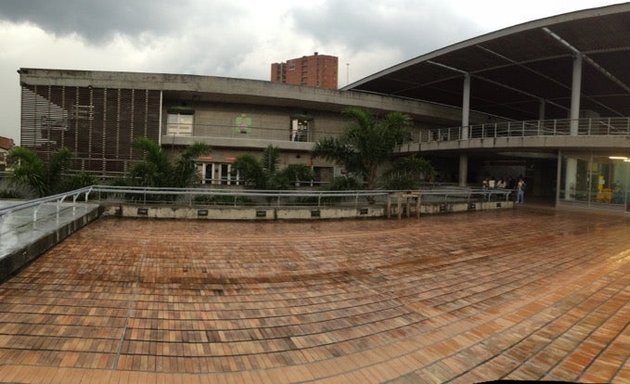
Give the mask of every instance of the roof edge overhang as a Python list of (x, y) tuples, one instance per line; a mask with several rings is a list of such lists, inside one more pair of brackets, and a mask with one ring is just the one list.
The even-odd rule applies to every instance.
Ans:
[(132, 72), (31, 68), (19, 68), (21, 85), (38, 85), (77, 86), (101, 88), (132, 88), (162, 91), (166, 94), (181, 92), (192, 94), (204, 94), (232, 102), (255, 103), (274, 105), (299, 105), (334, 110), (342, 110), (348, 107), (359, 107), (381, 111), (398, 111), (446, 122), (457, 120), (461, 113), (459, 108), (430, 102), (362, 92), (323, 89), (321, 88), (275, 83), (269, 81), (199, 75)]
[(561, 14), (519, 24), (492, 32), (456, 43), (451, 45), (408, 60), (378, 72), (339, 89), (346, 91), (361, 91), (361, 89), (354, 89), (364, 84), (410, 66), (433, 59), (440, 56), (460, 49), (479, 44), (495, 39), (524, 31), (551, 26), (559, 23), (613, 14), (626, 11), (630, 11), (630, 2), (626, 2), (607, 6), (593, 8)]

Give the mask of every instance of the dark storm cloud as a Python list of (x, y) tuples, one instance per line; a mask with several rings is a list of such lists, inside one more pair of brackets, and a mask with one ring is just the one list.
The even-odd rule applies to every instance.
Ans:
[(0, 20), (6, 20), (12, 22), (28, 22), (37, 25), (44, 30), (55, 35), (66, 35), (75, 33), (89, 41), (98, 43), (104, 41), (116, 33), (133, 36), (145, 32), (149, 32), (159, 35), (180, 27), (185, 15), (191, 12), (189, 0), (168, 1), (156, 0), (100, 1), (92, 0), (1, 0), (0, 5)]
[(327, 0), (315, 9), (304, 7), (296, 8), (291, 13), (297, 29), (324, 42), (340, 42), (354, 52), (363, 51), (379, 47), (398, 48), (405, 57), (414, 57), (428, 52), (448, 44), (458, 42), (462, 36), (473, 36), (479, 33), (480, 27), (456, 15), (453, 10), (432, 0), (379, 1), (347, 0), (341, 1)]

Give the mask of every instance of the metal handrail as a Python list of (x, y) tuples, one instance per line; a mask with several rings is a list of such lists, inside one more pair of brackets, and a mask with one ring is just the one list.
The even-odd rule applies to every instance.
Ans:
[(68, 197), (72, 197), (74, 204), (82, 194), (85, 194), (85, 200), (87, 203), (89, 195), (93, 190), (94, 186), (89, 186), (83, 188), (58, 194), (35, 199), (9, 206), (4, 208), (0, 208), (0, 217), (18, 211), (34, 207), (40, 207), (44, 204), (51, 203), (62, 204)]
[[(562, 119), (516, 121), (505, 121), (444, 128), (430, 129), (420, 133), (418, 141), (422, 143), (445, 141), (455, 141), (467, 139), (511, 137), (561, 136), (630, 136), (630, 117), (602, 117), (598, 118)], [(466, 128), (469, 137), (462, 137)]]
[[(37, 212), (44, 204), (55, 203), (58, 209), (61, 204), (71, 197), (74, 204), (82, 194), (86, 203), (90, 199), (90, 195), (97, 196), (101, 193), (113, 193), (143, 195), (143, 202), (147, 202), (146, 195), (179, 195), (186, 196), (197, 195), (247, 197), (275, 198), (279, 206), (282, 198), (291, 197), (298, 198), (317, 197), (317, 206), (321, 206), (322, 198), (345, 198), (357, 205), (361, 198), (380, 198), (402, 191), (396, 190), (377, 190), (327, 191), (264, 190), (243, 190), (196, 188), (169, 188), (147, 187), (132, 187), (97, 185), (93, 185), (75, 190), (32, 200), (0, 209), (0, 219), (11, 213), (35, 207), (33, 214), (33, 220), (37, 220)], [(440, 201), (446, 202), (451, 198), (462, 198), (468, 201), (475, 199), (491, 200), (495, 195), (508, 200), (512, 190), (504, 189), (486, 189), (451, 187), (413, 190), (418, 193), (421, 199), (431, 200), (431, 198), (440, 197)], [(190, 199), (190, 204), (194, 203)]]

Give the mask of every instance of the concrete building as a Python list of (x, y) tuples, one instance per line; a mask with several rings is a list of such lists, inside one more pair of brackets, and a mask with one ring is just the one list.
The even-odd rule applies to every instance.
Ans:
[[(364, 92), (432, 102), (459, 107), (461, 111), (460, 124), (446, 129), (430, 129), (403, 148), (402, 152), (418, 152), (431, 159), (461, 184), (481, 185), (482, 178), (487, 176), (502, 177), (523, 175), (528, 181), (528, 194), (554, 201), (558, 204), (575, 204), (593, 207), (622, 209), (628, 206), (630, 195), (630, 74), (628, 67), (630, 58), (630, 3), (574, 12), (525, 23), (491, 33), (440, 49), (396, 65), (343, 88), (355, 92)], [(486, 120), (477, 120), (471, 117), (470, 112), (482, 112), (491, 116)]]
[(260, 154), (270, 143), (282, 151), (281, 165), (304, 164), (312, 166), (317, 176), (317, 181), (325, 182), (342, 173), (342, 168), (321, 159), (310, 160), (312, 145), (321, 137), (338, 134), (347, 124), (340, 112), (350, 106), (369, 108), (380, 112), (403, 111), (414, 118), (416, 136), (424, 129), (448, 126), (456, 123), (460, 113), (457, 108), (404, 100), (392, 97), (259, 81), (203, 76), (21, 68), (19, 72), (22, 90), (21, 144), (38, 152), (45, 160), (55, 149), (66, 146), (76, 154), (73, 169), (92, 173), (105, 178), (123, 175), (142, 154), (134, 151), (131, 144), (136, 137), (145, 136), (158, 142), (171, 152), (197, 141), (208, 143), (212, 148), (212, 154), (198, 160), (205, 184), (239, 184), (239, 176), (232, 176), (231, 165), (237, 156), (246, 153)]
[(315, 87), (327, 89), (338, 89), (338, 59), (336, 56), (320, 55), (316, 51), (313, 55), (289, 60), (279, 63), (273, 63), (271, 66), (271, 82)]
[[(259, 152), (270, 143), (282, 149), (282, 164), (311, 164), (309, 153), (317, 138), (338, 133), (346, 125), (339, 112), (351, 105), (371, 109), (377, 112), (398, 111), (407, 113), (415, 120), (411, 143), (398, 148), (401, 155), (416, 153), (432, 160), (439, 170), (440, 180), (480, 186), (484, 176), (527, 178), (527, 196), (565, 204), (625, 210), (630, 201), (630, 73), (630, 3), (570, 13), (525, 23), (449, 46), (402, 63), (335, 91), (306, 85), (296, 86), (269, 82), (201, 76), (163, 74), (21, 69), (22, 101), (22, 145), (35, 149), (44, 156), (63, 144), (76, 152), (75, 168), (107, 176), (123, 174), (139, 156), (129, 145), (136, 136), (147, 136), (159, 141), (164, 148), (175, 150), (198, 140), (212, 145), (213, 153), (199, 162), (205, 183), (231, 184), (239, 182), (231, 176), (231, 163), (238, 154)], [(343, 171), (333, 164), (316, 159), (312, 165), (323, 182)]]

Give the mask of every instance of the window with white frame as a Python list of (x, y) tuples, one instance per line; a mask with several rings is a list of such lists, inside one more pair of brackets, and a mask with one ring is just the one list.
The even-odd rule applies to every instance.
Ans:
[(297, 115), (291, 117), (290, 134), (290, 140), (297, 142), (305, 142), (310, 141), (310, 129), (312, 124), (313, 118), (307, 115)]
[(169, 112), (167, 116), (167, 135), (176, 136), (192, 136), (193, 132), (194, 114), (171, 113)]

